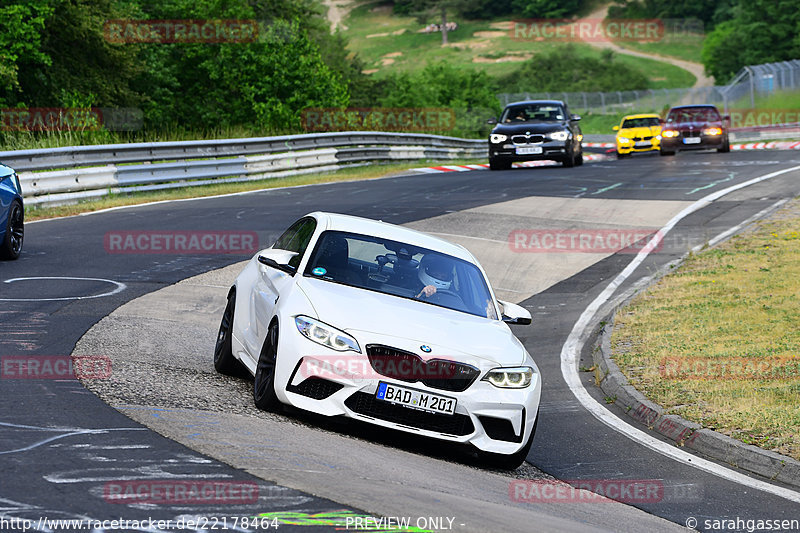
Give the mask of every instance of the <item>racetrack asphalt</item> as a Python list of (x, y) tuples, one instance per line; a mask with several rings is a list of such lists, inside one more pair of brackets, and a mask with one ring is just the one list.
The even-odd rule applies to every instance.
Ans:
[[(626, 160), (601, 162), (573, 169), (554, 167), (414, 176), (277, 190), (207, 199), (156, 204), (28, 225), (23, 256), (18, 262), (1, 263), (0, 355), (67, 356), (90, 327), (125, 303), (185, 279), (246, 259), (246, 255), (109, 254), (102, 239), (108, 231), (223, 230), (256, 232), (265, 247), (292, 221), (307, 212), (323, 209), (413, 225), (496, 204), (531, 198), (691, 202), (714, 190), (774, 171), (800, 164), (800, 156), (791, 152), (689, 153), (670, 158), (647, 155)], [(108, 481), (176, 476), (185, 479), (223, 479), (261, 483), (264, 510), (314, 513), (346, 509), (359, 514), (359, 506), (348, 505), (347, 493), (331, 500), (276, 486), (156, 435), (109, 407), (75, 381), (1, 379), (0, 390), (7, 400), (0, 405), (0, 449), (6, 475), (0, 487), (0, 516), (101, 517), (144, 515), (172, 518), (180, 514), (239, 514), (252, 511), (253, 506), (213, 508), (155, 506), (133, 507), (108, 502), (101, 492)], [(691, 516), (700, 521), (736, 517), (751, 519), (800, 518), (796, 504), (713, 476), (655, 453), (600, 424), (583, 409), (561, 379), (558, 355), (566, 336), (583, 309), (632, 258), (618, 253), (601, 259), (521, 301), (534, 314), (534, 326), (514, 329), (538, 361), (545, 379), (540, 424), (529, 462), (544, 473), (566, 480), (656, 479), (675, 489), (659, 502), (637, 503), (637, 507), (681, 525)], [(683, 220), (661, 252), (652, 255), (628, 283), (686, 252), (686, 245), (705, 241), (779, 200), (798, 195), (797, 172), (730, 194)], [(84, 297), (111, 291), (116, 285), (102, 280), (24, 279), (44, 277), (96, 278), (125, 284), (125, 290), (98, 299)], [(502, 231), (502, 213), (495, 213), (496, 225)], [(561, 514), (568, 517), (573, 513), (567, 503)], [(154, 346), (171, 339), (148, 339)], [(391, 453), (408, 453), (401, 447)]]

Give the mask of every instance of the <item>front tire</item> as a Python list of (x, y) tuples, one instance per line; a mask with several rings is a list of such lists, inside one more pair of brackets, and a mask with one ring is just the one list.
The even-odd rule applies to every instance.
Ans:
[(232, 355), (232, 338), (235, 309), (235, 291), (230, 291), (221, 322), (214, 351), (214, 365), (217, 372), (227, 375), (238, 375), (242, 368), (241, 363)]
[(486, 466), (499, 469), (510, 470), (514, 470), (521, 466), (530, 452), (536, 432), (538, 421), (538, 412), (529, 438), (525, 445), (518, 451), (509, 455), (486, 452), (482, 452), (480, 455), (482, 461)]
[(253, 396), (256, 407), (262, 410), (269, 411), (274, 411), (280, 406), (280, 402), (275, 393), (275, 385), (274, 381), (277, 358), (277, 352), (279, 328), (277, 320), (273, 320), (270, 326), (258, 360), (254, 383)]
[(617, 159), (622, 159), (630, 155), (631, 154), (622, 153), (618, 151), (617, 150), (616, 155)]
[(670, 151), (662, 149), (660, 149), (659, 152), (661, 156), (671, 156), (675, 155), (675, 151)]
[(507, 170), (511, 169), (512, 163), (511, 161), (500, 160), (495, 158), (489, 160), (489, 166), (490, 170)]
[(570, 168), (574, 167), (576, 163), (576, 161), (574, 153), (571, 149), (566, 154), (562, 162), (563, 167)]
[(24, 237), (24, 211), (22, 205), (18, 200), (14, 200), (10, 206), (6, 226), (5, 236), (0, 246), (0, 258), (14, 260), (18, 259), (21, 253)]
[(726, 137), (722, 145), (716, 150), (720, 153), (726, 153), (730, 152), (730, 143), (728, 138)]

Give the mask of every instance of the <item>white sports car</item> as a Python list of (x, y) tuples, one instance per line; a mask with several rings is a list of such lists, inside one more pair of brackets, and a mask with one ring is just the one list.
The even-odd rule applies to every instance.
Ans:
[(340, 415), (405, 432), (474, 446), (488, 464), (514, 469), (526, 459), (535, 433), (542, 383), (536, 364), (506, 323), (530, 324), (530, 312), (517, 305), (497, 300), (479, 263), (465, 248), (423, 233), (382, 222), (338, 214), (314, 212), (296, 221), (271, 247), (256, 254), (237, 278), (229, 293), (216, 344), (213, 364), (220, 373), (234, 374), (242, 363), (254, 377), (254, 400), (257, 407), (271, 411), (283, 403), (326, 416)]

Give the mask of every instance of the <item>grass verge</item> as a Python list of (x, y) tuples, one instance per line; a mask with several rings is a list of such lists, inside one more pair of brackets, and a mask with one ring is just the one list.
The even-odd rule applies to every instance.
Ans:
[(690, 256), (684, 264), (617, 313), (612, 345), (615, 360), (632, 385), (667, 411), (748, 443), (800, 459), (800, 257), (800, 199), (796, 199), (766, 220), (715, 248)]
[(705, 36), (705, 34), (688, 33), (684, 32), (680, 33), (666, 32), (661, 40), (653, 42), (620, 41), (616, 43), (621, 47), (626, 49), (698, 63), (702, 63), (701, 53)]
[(486, 161), (468, 160), (453, 160), (445, 162), (420, 161), (400, 164), (382, 165), (373, 165), (343, 169), (328, 173), (312, 174), (239, 183), (224, 183), (147, 192), (139, 192), (123, 194), (114, 194), (100, 199), (85, 201), (70, 205), (47, 207), (26, 206), (26, 222), (43, 219), (75, 215), (115, 207), (143, 204), (160, 201), (203, 197), (249, 191), (323, 183), (372, 179), (391, 175), (409, 169), (442, 164), (461, 164), (484, 163)]

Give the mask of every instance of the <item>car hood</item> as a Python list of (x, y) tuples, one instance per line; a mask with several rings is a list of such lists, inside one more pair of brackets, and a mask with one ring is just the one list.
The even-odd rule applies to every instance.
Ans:
[(529, 123), (511, 124), (497, 124), (491, 132), (496, 133), (509, 135), (531, 133), (544, 134), (557, 131), (562, 131), (568, 128), (568, 124), (561, 122), (527, 122)]
[[(505, 323), (447, 309), (422, 302), (363, 289), (346, 286), (331, 282), (304, 277), (296, 285), (304, 292), (315, 311), (318, 319), (354, 335), (362, 342), (389, 344), (394, 347), (413, 352), (425, 358), (440, 358), (478, 361), (484, 363), (476, 366), (518, 366), (524, 362), (526, 353), (522, 345)], [(423, 345), (430, 347), (430, 353), (422, 353), (419, 348)]]
[(651, 126), (649, 127), (645, 127), (625, 128), (619, 130), (618, 135), (626, 137), (636, 137), (653, 136), (658, 135), (661, 131), (661, 126)]
[(694, 122), (690, 122), (674, 123), (668, 124), (664, 126), (665, 128), (672, 129), (680, 131), (695, 130), (699, 130), (708, 127), (723, 127), (722, 122), (720, 121), (698, 121)]
[(0, 162), (0, 179), (2, 179), (13, 174), (14, 174), (14, 170), (9, 167), (4, 165)]

